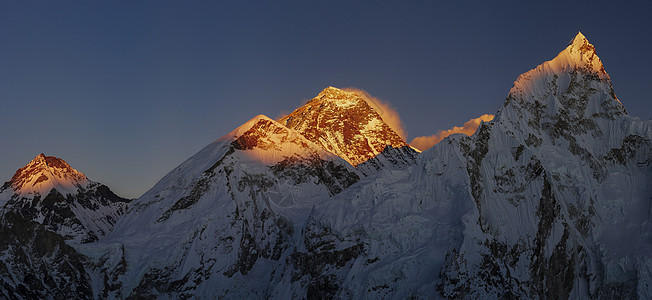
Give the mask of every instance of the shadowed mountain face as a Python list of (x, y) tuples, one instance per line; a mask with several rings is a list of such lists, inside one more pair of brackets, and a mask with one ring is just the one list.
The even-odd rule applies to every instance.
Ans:
[(13, 212), (3, 213), (0, 219), (0, 297), (7, 299), (62, 299), (66, 298), (91, 299), (92, 295), (91, 279), (84, 265), (86, 258), (65, 242), (62, 236), (49, 230), (43, 225), (25, 218), (19, 214)]
[[(306, 104), (277, 122), (260, 114), (198, 152), (162, 178), (153, 188), (132, 203), (124, 216), (111, 192), (64, 164), (40, 155), (0, 189), (3, 210), (0, 231), (2, 262), (0, 273), (5, 297), (41, 297), (53, 290), (55, 299), (76, 293), (80, 298), (298, 298), (400, 298), (539, 298), (572, 299), (651, 298), (652, 266), (652, 123), (629, 116), (615, 95), (611, 81), (593, 47), (580, 32), (557, 57), (519, 76), (492, 122), (482, 122), (474, 136), (452, 135), (420, 154), (409, 147), (364, 100), (355, 94), (330, 87)], [(66, 282), (66, 290), (54, 290), (52, 282)], [(114, 227), (108, 216), (120, 217)], [(35, 272), (55, 270), (44, 276)]]

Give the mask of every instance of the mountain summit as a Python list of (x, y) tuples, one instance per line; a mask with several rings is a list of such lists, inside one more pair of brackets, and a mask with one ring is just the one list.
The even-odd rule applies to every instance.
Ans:
[(16, 171), (16, 172), (9, 182), (5, 183), (3, 190), (10, 187), (16, 193), (24, 196), (31, 195), (40, 195), (45, 196), (53, 187), (63, 194), (70, 193), (75, 193), (78, 187), (86, 186), (89, 182), (86, 176), (80, 172), (72, 168), (68, 163), (61, 159), (53, 156), (45, 156), (42, 152), (26, 165)]
[[(580, 31), (572, 41), (571, 41), (566, 49), (559, 54), (567, 54), (572, 61), (576, 63), (575, 67), (576, 66), (583, 66), (599, 74), (606, 74), (602, 63), (600, 59), (595, 52), (595, 48), (586, 38)], [(556, 59), (560, 59), (559, 55)]]
[(536, 93), (545, 87), (535, 87), (531, 84), (542, 80), (565, 74), (570, 73), (577, 74), (577, 72), (589, 74), (594, 74), (597, 78), (602, 80), (609, 78), (600, 59), (597, 55), (594, 47), (580, 31), (568, 46), (553, 59), (545, 62), (534, 69), (520, 75), (515, 82), (510, 94), (514, 92), (529, 93)]
[(32, 221), (45, 225), (46, 229), (56, 232), (74, 243), (83, 243), (95, 241), (109, 233), (117, 220), (125, 211), (130, 200), (122, 198), (116, 195), (106, 186), (90, 180), (82, 173), (74, 169), (64, 160), (56, 157), (39, 154), (25, 166), (17, 170), (14, 176), (0, 188), (0, 215), (13, 214), (18, 215), (28, 222)]
[(327, 87), (314, 98), (304, 105), (278, 121), (303, 135), (309, 140), (329, 151), (341, 157), (354, 166), (358, 165), (380, 154), (388, 146), (395, 148), (401, 148), (408, 145), (381, 117), (364, 99), (357, 94), (332, 87)]
[(562, 133), (561, 129), (576, 124), (570, 128), (574, 134), (585, 133), (600, 127), (597, 123), (605, 123), (601, 126), (610, 126), (604, 122), (628, 113), (615, 95), (611, 80), (604, 68), (600, 59), (597, 55), (594, 46), (579, 32), (569, 45), (554, 58), (519, 76), (509, 93), (507, 100), (501, 108), (495, 119), (514, 122), (518, 131), (534, 130), (532, 134), (533, 138), (545, 138), (540, 132), (553, 130), (553, 138)]

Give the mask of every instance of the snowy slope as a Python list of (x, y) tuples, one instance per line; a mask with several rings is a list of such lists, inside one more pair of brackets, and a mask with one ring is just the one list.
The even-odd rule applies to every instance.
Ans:
[(100, 256), (107, 260), (103, 270), (96, 271), (100, 281), (105, 281), (103, 273), (116, 277), (102, 288), (107, 295), (118, 298), (128, 296), (143, 297), (162, 293), (177, 297), (195, 295), (210, 298), (227, 297), (263, 296), (269, 284), (269, 278), (282, 253), (292, 246), (294, 233), (305, 221), (314, 203), (327, 200), (360, 179), (356, 170), (344, 160), (324, 150), (294, 131), (260, 114), (232, 132), (207, 146), (167, 175), (149, 191), (136, 201), (131, 212), (119, 221), (110, 238), (100, 244), (80, 248), (83, 253)]
[[(652, 191), (652, 123), (629, 116), (615, 95), (610, 81), (592, 45), (579, 33), (571, 44), (554, 59), (519, 77), (495, 119), (482, 125), (472, 137), (454, 135), (421, 154), (416, 165), (407, 169), (364, 179), (330, 201), (318, 204), (290, 261), (276, 277), (272, 294), (281, 297), (317, 294), (323, 297), (404, 299), (408, 297), (429, 298), (437, 296), (464, 298), (650, 298), (652, 243), (650, 222)], [(312, 260), (317, 269), (301, 269), (301, 260)]]
[(117, 196), (107, 187), (99, 183), (91, 181), (82, 173), (74, 169), (63, 160), (56, 157), (40, 154), (29, 163), (17, 171), (10, 181), (6, 182), (0, 190), (0, 213), (14, 212), (19, 214), (28, 220), (35, 221), (44, 225), (49, 230), (54, 231), (73, 243), (83, 243), (95, 241), (108, 234), (119, 217), (126, 212), (129, 200)]

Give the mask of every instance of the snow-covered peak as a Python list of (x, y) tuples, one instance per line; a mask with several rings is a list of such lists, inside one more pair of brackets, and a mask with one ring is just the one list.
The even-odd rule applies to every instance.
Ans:
[(601, 77), (608, 76), (605, 71), (602, 63), (600, 59), (596, 54), (595, 48), (580, 31), (565, 49), (560, 52), (557, 57), (552, 60), (545, 63), (549, 65), (549, 67), (558, 72), (561, 71), (566, 71), (570, 69), (583, 69), (591, 71), (601, 76)]
[(558, 54), (555, 58), (540, 65), (534, 69), (519, 76), (510, 92), (526, 92), (532, 89), (532, 82), (552, 77), (561, 74), (579, 70), (585, 73), (591, 73), (596, 75), (601, 79), (607, 79), (609, 78), (600, 59), (596, 54), (595, 48), (580, 31), (566, 48)]
[(254, 160), (270, 165), (275, 164), (289, 157), (297, 155), (309, 156), (313, 153), (318, 153), (323, 157), (331, 157), (333, 155), (307, 139), (302, 135), (278, 122), (263, 116), (259, 114), (251, 125), (250, 122), (245, 123), (249, 128), (240, 132), (231, 144), (235, 149), (244, 151), (245, 155)]
[(557, 61), (562, 64), (566, 63), (571, 66), (578, 68), (586, 68), (593, 71), (598, 74), (605, 76), (607, 75), (600, 59), (595, 52), (595, 48), (580, 31), (576, 36), (567, 48), (558, 55), (559, 56), (552, 61)]
[(271, 164), (276, 163), (286, 157), (290, 157), (294, 155), (310, 153), (317, 151), (324, 156), (332, 156), (332, 154), (322, 149), (295, 131), (284, 126), (280, 123), (264, 115), (260, 114), (247, 121), (226, 135), (217, 140), (218, 143), (229, 143), (238, 150), (252, 150), (245, 153), (250, 158), (264, 163)]
[(14, 193), (22, 196), (37, 195), (45, 196), (54, 188), (64, 195), (77, 193), (79, 187), (88, 185), (90, 182), (84, 174), (74, 169), (66, 162), (62, 159), (52, 156), (45, 156), (42, 152), (25, 166), (16, 171), (11, 180), (5, 184), (5, 187), (9, 186), (13, 189)]
[(499, 120), (507, 115), (513, 114), (510, 118), (516, 122), (525, 118), (525, 114), (535, 114), (527, 120), (537, 123), (543, 117), (570, 116), (574, 118), (586, 119), (590, 122), (591, 117), (604, 116), (613, 116), (626, 114), (625, 109), (615, 95), (610, 78), (606, 72), (600, 59), (596, 54), (595, 47), (579, 32), (568, 46), (554, 58), (519, 76), (509, 93), (507, 101), (495, 119)]
[(383, 151), (387, 145), (398, 148), (408, 145), (382, 118), (363, 98), (354, 92), (345, 91), (334, 87), (327, 87), (314, 98), (287, 116), (279, 120), (283, 125), (298, 132), (311, 141), (344, 159), (351, 164), (356, 166), (374, 157)]
[(314, 102), (322, 104), (324, 102), (329, 102), (344, 108), (353, 106), (361, 102), (366, 102), (360, 96), (353, 92), (347, 91), (330, 86), (321, 92), (313, 99), (309, 102)]
[(577, 34), (569, 44), (570, 45), (572, 45), (580, 47), (586, 44), (591, 45), (586, 38), (579, 30)]
[(45, 226), (47, 230), (57, 233), (67, 241), (73, 244), (87, 243), (96, 241), (111, 232), (116, 221), (121, 215), (125, 213), (130, 200), (122, 198), (114, 194), (107, 186), (91, 181), (82, 173), (74, 169), (64, 160), (56, 157), (39, 154), (29, 163), (17, 171), (10, 181), (6, 182), (0, 190), (0, 220), (9, 214), (20, 217), (25, 220), (36, 222)]
[(273, 121), (272, 119), (262, 114), (261, 114), (254, 117), (248, 121), (244, 123), (229, 133), (221, 137), (218, 141), (231, 141), (242, 135), (244, 133), (253, 127), (258, 121), (262, 120), (266, 120)]

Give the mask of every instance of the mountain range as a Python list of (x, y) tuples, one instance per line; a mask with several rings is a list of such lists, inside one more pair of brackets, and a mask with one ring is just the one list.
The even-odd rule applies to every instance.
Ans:
[(594, 46), (580, 33), (554, 58), (519, 76), (492, 121), (482, 122), (473, 136), (454, 134), (422, 153), (408, 145), (357, 92), (329, 87), (295, 111), (276, 121), (260, 114), (201, 150), (172, 170), (140, 198), (131, 200), (116, 196), (109, 188), (88, 178), (61, 159), (40, 154), (0, 188), (0, 296), (10, 299), (39, 298), (119, 299), (164, 298), (328, 299), (537, 298), (573, 299), (652, 298), (652, 123), (629, 115), (618, 98)]

